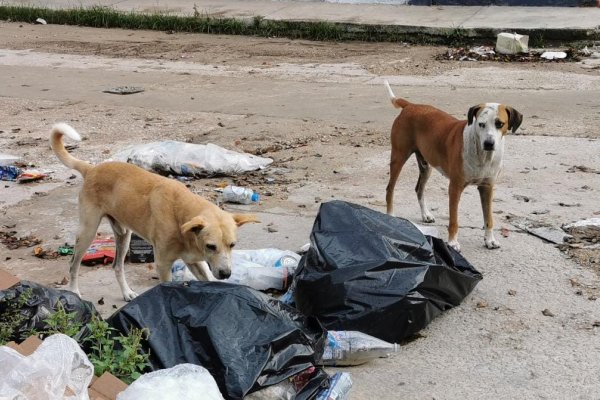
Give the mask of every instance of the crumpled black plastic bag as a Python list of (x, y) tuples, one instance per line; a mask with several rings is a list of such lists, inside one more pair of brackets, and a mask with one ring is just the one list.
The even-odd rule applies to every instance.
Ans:
[(416, 333), (443, 311), (458, 305), (472, 290), (483, 277), (468, 261), (438, 238), (423, 235), (413, 224), (404, 219), (392, 217), (365, 207), (341, 201), (332, 201), (321, 205), (311, 233), (311, 248), (300, 261), (294, 280), (294, 295), (296, 307), (306, 315), (316, 317), (328, 330), (357, 330), (390, 342), (399, 342)]
[[(72, 291), (49, 288), (33, 282), (22, 281), (8, 289), (0, 290), (0, 320), (6, 321), (9, 313), (17, 311), (22, 315), (21, 322), (14, 331), (11, 340), (19, 342), (26, 339), (33, 331), (40, 332), (45, 331), (50, 328), (44, 321), (57, 311), (59, 302), (67, 313), (75, 313), (71, 321), (85, 325), (91, 320), (93, 315), (99, 315), (91, 302), (83, 300)], [(26, 298), (26, 301), (19, 301)]]
[[(249, 393), (277, 383), (304, 370), (313, 365), (321, 358), (327, 334), (315, 318), (307, 318), (296, 310), (264, 294), (245, 286), (216, 282), (191, 281), (183, 283), (177, 282), (163, 283), (136, 298), (110, 317), (108, 323), (126, 335), (132, 328), (149, 328), (150, 337), (145, 345), (149, 351), (152, 370), (169, 368), (181, 363), (192, 363), (205, 367), (215, 379), (224, 397), (231, 399), (240, 399)], [(329, 378), (324, 374), (315, 374), (320, 381), (306, 386), (314, 391)]]

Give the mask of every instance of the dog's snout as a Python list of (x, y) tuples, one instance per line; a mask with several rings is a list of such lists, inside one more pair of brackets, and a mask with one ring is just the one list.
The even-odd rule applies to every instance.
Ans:
[(486, 139), (483, 144), (483, 147), (485, 151), (493, 151), (495, 147), (495, 141), (492, 139)]
[(219, 279), (226, 279), (230, 277), (231, 275), (231, 271), (219, 271)]

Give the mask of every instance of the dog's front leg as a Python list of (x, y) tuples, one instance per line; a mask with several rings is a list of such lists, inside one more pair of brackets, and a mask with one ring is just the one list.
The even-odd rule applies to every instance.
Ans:
[(217, 280), (212, 273), (207, 263), (203, 261), (199, 262), (186, 264), (192, 273), (198, 280), (207, 281), (215, 281)]
[(484, 220), (484, 230), (485, 228), (484, 240), (485, 246), (489, 249), (493, 249), (501, 247), (499, 243), (495, 238), (493, 232), (493, 225), (494, 225), (492, 208), (493, 196), (493, 184), (489, 184), (487, 185), (479, 185), (478, 189), (480, 196)]
[(448, 238), (448, 244), (456, 250), (460, 252), (460, 246), (457, 238), (458, 236), (458, 208), (462, 192), (465, 186), (462, 182), (457, 182), (451, 181), (449, 187), (449, 215)]

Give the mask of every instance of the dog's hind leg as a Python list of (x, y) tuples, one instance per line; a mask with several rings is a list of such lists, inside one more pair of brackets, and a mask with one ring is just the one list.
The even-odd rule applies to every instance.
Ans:
[(118, 222), (113, 217), (108, 216), (108, 219), (112, 228), (115, 237), (116, 253), (113, 263), (113, 267), (117, 281), (122, 292), (123, 297), (125, 301), (130, 301), (138, 296), (128, 285), (125, 275), (124, 268), (124, 263), (131, 237), (131, 231)]
[(69, 290), (75, 293), (81, 297), (78, 284), (78, 273), (82, 259), (95, 237), (99, 225), (103, 215), (97, 210), (90, 208), (86, 209), (81, 200), (79, 204), (80, 216), (79, 226), (75, 244), (74, 253), (70, 263), (70, 283)]
[(412, 151), (400, 150), (392, 149), (390, 164), (390, 173), (389, 180), (388, 184), (386, 188), (386, 197), (387, 215), (394, 215), (394, 189), (398, 178), (403, 166), (408, 159), (412, 153)]
[(432, 170), (430, 166), (418, 150), (415, 153), (419, 169), (419, 177), (415, 189), (417, 196), (420, 208), (423, 222), (430, 223), (435, 222), (435, 218), (431, 213), (428, 207), (424, 196), (425, 192), (425, 186), (431, 174)]

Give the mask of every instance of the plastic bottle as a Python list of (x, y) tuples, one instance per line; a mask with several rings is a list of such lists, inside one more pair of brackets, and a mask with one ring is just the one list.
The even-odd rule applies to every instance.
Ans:
[(325, 348), (322, 359), (323, 365), (332, 366), (344, 366), (359, 365), (377, 358), (387, 357), (391, 353), (397, 352), (399, 347), (398, 344), (392, 344), (361, 332), (357, 331), (328, 331), (328, 342)]
[(287, 289), (292, 279), (292, 274), (288, 268), (284, 267), (277, 268), (265, 267), (242, 258), (233, 261), (231, 276), (225, 282), (245, 285), (257, 290), (264, 290), (273, 289), (282, 291)]
[(233, 250), (232, 255), (232, 261), (234, 265), (243, 260), (250, 261), (256, 264), (266, 267), (272, 267), (276, 268), (285, 267), (292, 270), (297, 267), (301, 256), (291, 251), (272, 248), (263, 248), (265, 249), (245, 250)]
[(246, 204), (250, 204), (254, 202), (258, 202), (260, 198), (259, 194), (250, 189), (242, 187), (229, 185), (223, 189), (222, 193), (223, 201), (233, 203)]
[(316, 396), (316, 400), (344, 400), (348, 398), (349, 393), (352, 386), (352, 381), (349, 373), (345, 372), (337, 372), (331, 377), (329, 386), (320, 390)]
[(172, 276), (172, 281), (176, 282), (180, 282), (192, 280), (196, 280), (196, 279), (189, 270), (184, 262), (180, 258), (172, 264), (171, 270)]

